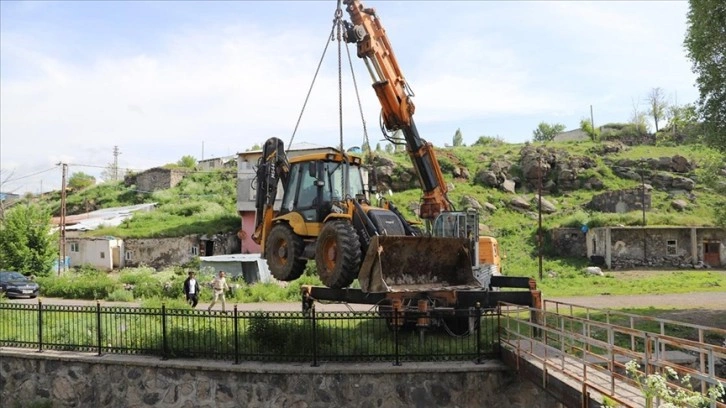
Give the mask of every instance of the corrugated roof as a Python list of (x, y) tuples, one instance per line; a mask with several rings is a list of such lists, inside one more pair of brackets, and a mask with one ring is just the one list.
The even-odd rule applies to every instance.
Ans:
[[(65, 230), (87, 231), (96, 229), (103, 225), (106, 226), (117, 226), (127, 219), (132, 218), (133, 212), (151, 209), (156, 206), (156, 203), (148, 203), (129, 206), (102, 209), (78, 215), (66, 216), (65, 221)], [(54, 225), (60, 225), (60, 217), (55, 217), (51, 220)]]

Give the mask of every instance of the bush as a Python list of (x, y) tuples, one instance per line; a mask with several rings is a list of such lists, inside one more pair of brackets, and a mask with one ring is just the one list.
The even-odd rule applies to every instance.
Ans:
[(133, 293), (125, 289), (117, 289), (110, 294), (104, 299), (108, 301), (119, 302), (132, 302), (134, 299)]
[(69, 299), (84, 299), (88, 300), (105, 299), (112, 293), (120, 288), (118, 283), (108, 276), (105, 272), (97, 271), (93, 274), (89, 269), (85, 269), (82, 273), (72, 273), (70, 272), (60, 276), (42, 277), (36, 278), (41, 288), (41, 295), (51, 297), (59, 297)]

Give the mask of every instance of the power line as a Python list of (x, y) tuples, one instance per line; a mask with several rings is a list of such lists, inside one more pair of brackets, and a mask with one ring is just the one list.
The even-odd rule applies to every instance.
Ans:
[(34, 173), (18, 177), (13, 178), (11, 177), (7, 179), (4, 183), (14, 182), (15, 181), (25, 179), (57, 169), (58, 168), (54, 166), (54, 167)]

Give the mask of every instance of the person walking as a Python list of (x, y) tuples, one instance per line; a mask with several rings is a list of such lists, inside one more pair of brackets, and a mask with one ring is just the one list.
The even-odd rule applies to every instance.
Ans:
[(208, 308), (208, 311), (211, 311), (212, 307), (216, 304), (217, 300), (221, 298), (222, 307), (222, 311), (226, 313), (226, 306), (225, 291), (230, 289), (226, 281), (225, 272), (220, 270), (217, 276), (213, 279), (212, 283), (213, 295), (213, 299), (211, 303)]
[(184, 281), (183, 290), (187, 301), (194, 309), (198, 303), (198, 298), (200, 291), (200, 287), (195, 277), (195, 273), (191, 271), (188, 274), (188, 278)]

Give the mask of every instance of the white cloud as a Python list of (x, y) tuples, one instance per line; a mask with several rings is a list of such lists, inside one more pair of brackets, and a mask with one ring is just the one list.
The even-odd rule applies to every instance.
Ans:
[[(325, 29), (316, 24), (268, 24), (251, 10), (261, 4), (243, 2), (230, 5), (252, 8), (234, 23), (170, 26), (159, 36), (148, 39), (155, 47), (133, 46), (82, 49), (73, 59), (54, 53), (53, 33), (47, 33), (43, 40), (29, 32), (3, 30), (1, 38), (4, 69), (0, 90), (0, 138), (3, 175), (12, 170), (17, 177), (50, 167), (59, 161), (96, 166), (70, 169), (100, 175), (101, 167), (111, 162), (113, 146), (121, 148), (120, 167), (143, 169), (171, 162), (190, 154), (201, 159), (202, 143), (206, 157), (234, 154), (275, 135), (289, 142), (322, 51)], [(389, 32), (403, 72), (416, 94), (416, 122), (421, 126), (456, 129), (461, 121), (477, 127), (473, 132), (488, 133), (487, 124), (494, 118), (511, 118), (505, 134), (529, 134), (540, 120), (579, 122), (579, 118), (589, 114), (588, 104), (596, 105), (596, 118), (627, 120), (633, 99), (643, 95), (653, 86), (679, 91), (679, 100), (688, 101), (693, 80), (681, 48), (686, 7), (668, 2), (422, 2), (412, 11), (410, 3), (374, 2)], [(337, 45), (331, 42), (328, 54), (294, 140), (336, 145), (338, 140)], [(367, 73), (352, 47), (351, 52), (372, 144), (378, 138), (378, 104)], [(348, 72), (348, 63), (344, 60), (344, 124), (350, 145), (362, 141), (360, 118)], [(450, 134), (427, 137), (438, 146), (450, 141)], [(199, 5), (200, 22), (216, 21)], [(39, 191), (25, 178), (17, 184), (27, 191)], [(99, 38), (99, 43), (119, 44), (118, 38)], [(61, 184), (55, 174), (43, 187)], [(446, 12), (447, 19), (436, 18)]]

